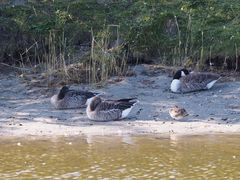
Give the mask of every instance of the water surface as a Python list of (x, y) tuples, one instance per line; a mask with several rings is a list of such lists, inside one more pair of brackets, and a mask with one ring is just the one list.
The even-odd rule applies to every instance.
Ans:
[(125, 136), (121, 137), (117, 136), (113, 137), (90, 137), (43, 139), (21, 139), (1, 138), (0, 143), (0, 179), (82, 179), (161, 179), (236, 179), (240, 177), (240, 135), (213, 135), (211, 136), (204, 136), (182, 137), (171, 139), (165, 138), (136, 136), (138, 137)]

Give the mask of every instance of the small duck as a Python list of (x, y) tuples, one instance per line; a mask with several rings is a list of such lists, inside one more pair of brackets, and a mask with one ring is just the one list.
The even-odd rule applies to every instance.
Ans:
[(99, 94), (97, 93), (95, 93), (86, 91), (82, 91), (70, 90), (67, 86), (63, 86), (57, 95), (52, 96), (51, 99), (51, 104), (57, 109), (69, 109), (86, 107), (86, 103), (87, 99), (91, 98)]
[(114, 100), (103, 100), (98, 96), (96, 96), (88, 100), (86, 112), (89, 119), (97, 121), (106, 121), (117, 120), (121, 119), (126, 118), (132, 109), (133, 107), (138, 101), (134, 100), (137, 98), (124, 99)]
[(175, 105), (174, 107), (170, 108), (169, 112), (170, 116), (174, 119), (179, 120), (189, 115), (185, 109), (184, 108), (180, 108), (180, 107)]
[(196, 72), (188, 73), (190, 72), (186, 69), (181, 69), (176, 72), (171, 83), (171, 84), (170, 88), (172, 92), (177, 93), (186, 93), (195, 91), (206, 90), (212, 88), (215, 83), (221, 78), (220, 75), (214, 73), (202, 72)]

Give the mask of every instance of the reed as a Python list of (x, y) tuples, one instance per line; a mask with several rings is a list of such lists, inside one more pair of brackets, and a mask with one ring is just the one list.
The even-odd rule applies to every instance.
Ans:
[(235, 67), (235, 71), (239, 70), (238, 69), (238, 65), (239, 63), (238, 60), (239, 62), (238, 48), (236, 42), (235, 45), (235, 60), (236, 58)]
[[(89, 69), (89, 73), (88, 75), (89, 79), (89, 83), (103, 83), (113, 75), (122, 76), (124, 76), (128, 68), (127, 63), (127, 55), (124, 53), (122, 53), (122, 47), (120, 43), (119, 26), (117, 25), (109, 25), (100, 35), (96, 36), (94, 34), (92, 30), (92, 42), (90, 60), (88, 64)], [(110, 41), (116, 37), (116, 41), (117, 45), (116, 47), (109, 48)], [(116, 28), (116, 35), (115, 37), (111, 31), (111, 28)]]
[[(43, 74), (44, 73), (47, 80), (47, 85), (50, 86), (59, 82), (53, 82), (56, 77), (66, 84), (74, 82), (77, 83), (85, 83), (102, 84), (106, 82), (110, 77), (114, 75), (119, 76), (124, 76), (128, 69), (127, 62), (127, 54), (123, 52), (123, 48), (120, 43), (119, 25), (110, 25), (100, 33), (95, 36), (92, 30), (92, 39), (90, 52), (83, 57), (78, 57), (74, 59), (71, 53), (71, 47), (67, 46), (67, 40), (63, 32), (61, 36), (55, 31), (50, 31), (48, 37), (40, 42), (36, 42), (23, 53), (21, 55), (21, 65), (23, 70), (26, 67), (31, 67), (32, 72)], [(117, 46), (110, 48), (109, 46), (110, 42), (116, 38)], [(34, 57), (30, 57), (28, 51), (31, 49), (34, 53)], [(26, 60), (31, 58), (32, 60), (28, 62), (35, 62), (32, 64), (26, 64)], [(112, 32), (115, 28), (116, 35)]]

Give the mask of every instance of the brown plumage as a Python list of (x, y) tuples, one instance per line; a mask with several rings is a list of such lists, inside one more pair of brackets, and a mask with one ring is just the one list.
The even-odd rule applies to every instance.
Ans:
[(99, 96), (95, 96), (89, 100), (88, 105), (86, 110), (88, 118), (92, 120), (101, 121), (107, 121), (120, 119), (124, 118), (128, 115), (132, 108), (136, 103), (137, 102), (135, 99), (135, 98), (126, 99), (112, 100), (102, 100)]
[(169, 112), (170, 116), (174, 119), (177, 119), (178, 120), (183, 118), (189, 115), (185, 109), (175, 105), (174, 107), (170, 108)]
[(86, 107), (86, 103), (87, 99), (94, 97), (96, 95), (100, 93), (95, 93), (87, 91), (83, 91), (71, 90), (66, 86), (63, 86), (59, 92), (59, 93), (51, 97), (51, 104), (57, 109), (69, 109)]

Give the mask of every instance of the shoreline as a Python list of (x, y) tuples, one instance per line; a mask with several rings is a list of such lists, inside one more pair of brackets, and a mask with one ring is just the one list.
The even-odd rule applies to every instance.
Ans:
[(165, 137), (169, 138), (181, 136), (193, 136), (200, 135), (198, 136), (207, 135), (240, 135), (240, 125), (230, 125), (222, 124), (218, 125), (209, 123), (197, 122), (193, 124), (188, 122), (178, 122), (174, 123), (170, 122), (162, 123), (163, 122), (147, 121), (144, 122), (140, 121), (136, 121), (135, 123), (131, 123), (127, 128), (126, 123), (130, 123), (129, 121), (118, 124), (112, 123), (107, 125), (101, 124), (92, 123), (92, 125), (84, 126), (71, 127), (64, 125), (51, 125), (43, 123), (36, 122), (28, 123), (24, 123), (24, 127), (23, 125), (22, 128), (16, 128), (12, 127), (2, 131), (5, 127), (1, 127), (0, 133), (1, 137), (14, 137), (18, 138), (25, 137), (44, 137), (48, 138), (57, 137), (73, 137), (80, 136), (78, 137), (87, 136), (140, 136), (145, 135), (150, 136)]
[[(215, 134), (240, 134), (240, 103), (240, 81), (230, 82), (218, 82), (211, 90), (185, 94), (174, 94), (169, 91), (169, 85), (172, 79), (167, 74), (162, 72), (154, 73), (145, 73), (149, 71), (148, 66), (139, 65), (135, 70), (137, 76), (127, 77), (119, 82), (108, 83), (106, 87), (98, 89), (85, 85), (72, 85), (71, 88), (76, 89), (88, 89), (97, 92), (104, 92), (107, 99), (113, 99), (133, 97), (137, 97), (140, 102), (133, 109), (128, 119), (118, 121), (102, 122), (96, 122), (88, 120), (84, 109), (58, 110), (54, 109), (50, 103), (50, 98), (57, 90), (40, 87), (30, 87), (20, 79), (14, 76), (3, 76), (0, 80), (1, 87), (0, 106), (0, 135), (3, 137), (22, 137), (31, 136), (42, 137), (71, 136), (103, 136), (118, 135), (122, 136), (129, 135), (152, 135), (168, 137), (175, 136), (185, 136)], [(168, 109), (174, 105), (179, 105), (187, 110), (190, 115), (181, 121), (172, 120), (168, 113)]]

